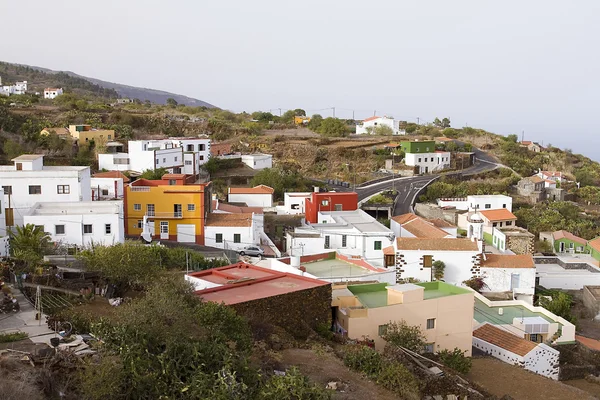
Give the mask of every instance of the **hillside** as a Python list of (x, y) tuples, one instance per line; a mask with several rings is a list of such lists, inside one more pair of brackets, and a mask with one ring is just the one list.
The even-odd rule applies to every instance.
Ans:
[(215, 108), (215, 106), (204, 101), (186, 96), (163, 91), (120, 84), (83, 76), (70, 71), (56, 71), (41, 67), (15, 64), (0, 61), (0, 76), (4, 82), (9, 83), (16, 81), (27, 80), (31, 91), (42, 92), (45, 87), (63, 87), (67, 90), (74, 91), (79, 93), (109, 98), (125, 98), (138, 99), (143, 102), (147, 100), (156, 104), (166, 104), (167, 98), (173, 98), (179, 103), (187, 106)]

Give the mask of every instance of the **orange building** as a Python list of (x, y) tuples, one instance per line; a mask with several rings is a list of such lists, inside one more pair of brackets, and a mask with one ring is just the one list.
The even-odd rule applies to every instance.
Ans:
[(194, 243), (204, 245), (205, 239), (205, 221), (211, 210), (211, 184), (193, 184), (193, 176), (178, 174), (165, 174), (161, 180), (155, 180), (139, 179), (127, 186), (125, 192), (124, 216), (125, 220), (125, 234), (129, 236), (140, 236), (145, 228), (151, 233), (153, 239), (169, 240), (184, 243)]

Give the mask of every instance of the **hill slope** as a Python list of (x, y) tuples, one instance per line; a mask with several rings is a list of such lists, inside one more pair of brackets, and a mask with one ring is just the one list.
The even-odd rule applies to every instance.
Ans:
[(180, 104), (191, 106), (204, 106), (210, 108), (215, 108), (215, 106), (204, 101), (186, 96), (163, 91), (120, 84), (82, 76), (70, 71), (56, 71), (42, 67), (22, 65), (5, 62), (0, 62), (0, 75), (5, 83), (11, 83), (17, 80), (28, 80), (31, 90), (42, 91), (44, 87), (54, 86), (63, 87), (70, 90), (78, 89), (99, 96), (113, 98), (118, 97), (136, 99), (143, 101), (147, 100), (157, 104), (165, 104), (168, 98), (173, 98)]

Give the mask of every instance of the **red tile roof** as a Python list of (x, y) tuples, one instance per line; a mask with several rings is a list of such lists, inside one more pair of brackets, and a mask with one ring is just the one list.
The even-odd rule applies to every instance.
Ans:
[(404, 229), (413, 235), (418, 238), (443, 238), (449, 235), (448, 233), (437, 227), (432, 223), (414, 214), (408, 213), (391, 218), (396, 222), (400, 223), (403, 229)]
[(250, 213), (233, 214), (223, 213), (210, 213), (207, 218), (205, 226), (226, 227), (252, 227), (252, 214)]
[(560, 230), (552, 233), (554, 240), (566, 239), (580, 244), (585, 245), (588, 241), (569, 232), (564, 230)]
[(442, 219), (436, 218), (438, 219), (428, 219), (426, 220), (439, 228), (456, 228), (456, 226)]
[(194, 293), (204, 300), (231, 305), (261, 299), (267, 298), (329, 285), (331, 283), (294, 274), (284, 273), (244, 263), (239, 263), (231, 265), (190, 274), (192, 277), (223, 285), (212, 288), (208, 288)]
[(118, 171), (109, 171), (107, 172), (102, 172), (96, 173), (91, 176), (94, 178), (119, 178), (123, 179), (123, 182), (126, 183), (130, 182), (130, 179), (125, 175)]
[(594, 249), (595, 250), (600, 252), (600, 237), (593, 239), (588, 242), (588, 245)]
[(507, 209), (498, 209), (494, 210), (488, 210), (480, 211), (478, 212), (488, 220), (493, 222), (500, 221), (511, 220), (515, 220), (518, 218), (514, 214)]
[(263, 208), (257, 207), (245, 207), (219, 202), (217, 203), (215, 200), (213, 203), (213, 209), (221, 211), (225, 213), (243, 214), (244, 213), (264, 214)]
[(374, 117), (370, 117), (363, 120), (363, 122), (367, 122), (373, 120), (381, 118), (382, 117), (376, 116), (372, 116)]
[(477, 242), (468, 239), (456, 238), (444, 238), (438, 239), (424, 238), (397, 238), (396, 241), (398, 250), (420, 250), (443, 251), (478, 251), (479, 249)]
[(537, 344), (514, 335), (505, 330), (487, 323), (473, 331), (473, 336), (486, 342), (518, 355), (523, 357), (537, 347)]
[(535, 268), (533, 257), (529, 254), (513, 255), (485, 254), (481, 261), (481, 268)]
[(274, 189), (265, 185), (259, 185), (252, 188), (229, 188), (229, 194), (272, 194), (274, 193)]

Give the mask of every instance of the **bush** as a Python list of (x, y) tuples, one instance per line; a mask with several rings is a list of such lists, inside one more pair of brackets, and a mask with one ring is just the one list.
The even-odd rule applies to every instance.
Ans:
[(16, 332), (12, 333), (0, 333), (0, 343), (5, 343), (19, 341), (28, 338), (28, 334), (23, 332)]
[(382, 368), (382, 357), (380, 353), (369, 347), (361, 345), (351, 345), (346, 348), (346, 352), (344, 356), (344, 364), (353, 369), (361, 372), (372, 378), (378, 376)]
[(426, 343), (424, 334), (419, 326), (410, 326), (403, 319), (399, 322), (390, 322), (387, 326), (386, 333), (382, 336), (385, 341), (392, 345), (399, 346), (418, 353), (422, 353)]
[(331, 398), (331, 393), (327, 390), (309, 382), (307, 378), (302, 375), (295, 366), (288, 370), (284, 376), (272, 376), (261, 389), (257, 399), (262, 400), (325, 400)]
[(465, 356), (463, 351), (457, 348), (452, 351), (445, 349), (438, 353), (441, 362), (446, 366), (458, 372), (465, 374), (469, 372), (472, 366), (472, 362), (471, 358)]
[(391, 362), (389, 361), (384, 363), (383, 367), (377, 379), (377, 383), (397, 394), (403, 399), (412, 399), (417, 400), (421, 398), (419, 391), (419, 383), (409, 370), (401, 364), (397, 362)]

